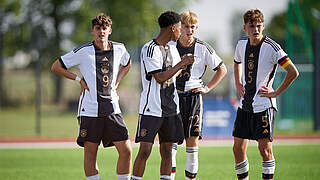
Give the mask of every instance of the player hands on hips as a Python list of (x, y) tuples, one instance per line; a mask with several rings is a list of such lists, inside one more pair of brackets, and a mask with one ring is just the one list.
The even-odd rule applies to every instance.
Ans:
[[(239, 40), (236, 47), (234, 58), (234, 74), (236, 90), (240, 100), (233, 131), (234, 141), (233, 149), (235, 161), (235, 168), (238, 179), (249, 180), (249, 162), (246, 155), (247, 148), (249, 139), (258, 141), (258, 147), (262, 160), (262, 179), (267, 180), (272, 180), (275, 172), (275, 161), (272, 150), (274, 116), (277, 109), (275, 98), (281, 94), (297, 78), (299, 74), (296, 68), (288, 56), (278, 44), (270, 38), (262, 34), (264, 27), (264, 17), (262, 12), (258, 9), (250, 9), (244, 15), (244, 30), (249, 36)], [(272, 89), (272, 85), (278, 64), (285, 70), (287, 74), (281, 85), (275, 90)]]
[[(181, 58), (189, 54), (194, 55), (196, 59), (195, 63), (189, 65), (179, 73), (176, 79), (176, 87), (179, 97), (179, 104), (184, 130), (184, 134), (186, 142), (186, 152), (187, 156), (185, 170), (185, 177), (187, 180), (191, 179), (195, 179), (198, 171), (198, 142), (202, 137), (201, 133), (202, 131), (202, 108), (203, 110), (202, 94), (207, 93), (217, 85), (226, 74), (227, 70), (221, 59), (210, 45), (194, 36), (198, 28), (198, 18), (196, 14), (190, 11), (186, 11), (181, 14), (181, 35), (177, 42), (169, 42), (176, 47)], [(216, 73), (204, 87), (201, 79), (205, 71), (207, 66), (211, 67)], [(172, 171), (171, 178), (174, 179), (176, 172), (176, 159), (177, 145), (175, 142), (172, 149)]]
[(160, 28), (160, 32), (156, 38), (146, 43), (142, 48), (140, 57), (141, 63), (141, 79), (143, 89), (141, 93), (139, 112), (139, 117), (135, 141), (140, 143), (139, 150), (134, 163), (132, 180), (138, 180), (142, 179), (147, 161), (151, 152), (155, 137), (158, 134), (160, 146), (160, 154), (161, 158), (160, 171), (160, 180), (171, 180), (172, 157), (171, 159), (172, 145), (175, 142), (182, 142), (184, 138), (183, 127), (179, 110), (179, 102), (176, 88), (176, 76), (177, 72), (194, 62), (194, 55), (187, 55), (181, 59), (175, 46), (167, 44), (170, 41), (177, 41), (180, 35), (181, 28), (180, 15), (172, 11), (166, 11), (159, 16), (158, 21)]
[[(119, 154), (116, 171), (118, 180), (129, 180), (131, 167), (131, 147), (127, 129), (121, 114), (118, 102), (118, 96), (116, 92), (119, 83), (129, 70), (131, 61), (130, 56), (123, 44), (107, 40), (112, 31), (111, 27), (112, 21), (110, 17), (101, 13), (92, 19), (92, 23), (91, 32), (94, 37), (94, 41), (88, 43), (80, 46), (56, 60), (51, 67), (52, 71), (67, 78), (80, 82), (81, 88), (81, 93), (78, 110), (79, 130), (77, 141), (78, 145), (84, 147), (84, 170), (88, 180), (99, 180), (99, 173), (97, 165), (97, 153), (99, 144), (102, 142), (104, 147), (115, 146)], [(81, 78), (67, 69), (74, 67), (78, 67), (84, 78)]]

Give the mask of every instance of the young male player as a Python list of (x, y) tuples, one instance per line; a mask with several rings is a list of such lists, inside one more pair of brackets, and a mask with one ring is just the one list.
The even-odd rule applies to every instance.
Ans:
[[(233, 135), (234, 137), (234, 144), (233, 149), (235, 161), (235, 169), (239, 180), (241, 179), (248, 180), (249, 163), (246, 154), (247, 147), (249, 139), (258, 141), (258, 147), (262, 160), (262, 179), (267, 180), (273, 179), (275, 168), (275, 162), (272, 150), (274, 116), (277, 109), (276, 104), (276, 97), (280, 95), (297, 77), (299, 73), (294, 65), (288, 56), (277, 43), (270, 38), (263, 35), (264, 25), (264, 17), (262, 12), (258, 9), (250, 9), (244, 15), (244, 29), (249, 37), (239, 40), (235, 50), (234, 61), (234, 73), (236, 89), (240, 99), (239, 107), (237, 111), (237, 116), (234, 125)], [(275, 90), (272, 89), (272, 85), (278, 64), (287, 72), (286, 76), (281, 85)]]
[(160, 28), (160, 32), (156, 38), (150, 41), (143, 46), (140, 57), (141, 61), (141, 76), (143, 89), (141, 94), (138, 125), (136, 135), (136, 142), (140, 142), (139, 152), (138, 153), (134, 163), (132, 180), (140, 180), (143, 176), (147, 160), (151, 152), (155, 137), (158, 133), (160, 148), (161, 162), (160, 169), (160, 180), (169, 180), (171, 172), (171, 152), (173, 142), (183, 141), (184, 137), (183, 131), (183, 127), (179, 111), (178, 96), (176, 91), (175, 78), (175, 74), (183, 68), (195, 61), (193, 55), (185, 55), (181, 60), (176, 47), (168, 44), (169, 41), (177, 41), (180, 35), (181, 24), (180, 19), (180, 15), (175, 12), (168, 11), (161, 14), (158, 20)]
[[(109, 41), (108, 38), (112, 31), (111, 27), (112, 21), (110, 17), (101, 13), (92, 19), (92, 23), (91, 32), (94, 37), (94, 41), (80, 46), (56, 60), (52, 66), (52, 71), (67, 78), (80, 82), (82, 90), (79, 102), (78, 112), (79, 128), (79, 134), (77, 140), (78, 145), (84, 147), (84, 170), (88, 180), (98, 180), (99, 178), (97, 163), (97, 153), (99, 144), (102, 142), (104, 147), (115, 146), (118, 152), (119, 156), (117, 164), (117, 176), (118, 180), (126, 180), (130, 179), (131, 160), (131, 147), (126, 126), (122, 117), (118, 102), (119, 97), (116, 92), (119, 83), (129, 70), (131, 59), (124, 45), (119, 43)], [(83, 77), (82, 78), (67, 70), (74, 66), (78, 67)]]
[[(190, 11), (187, 11), (181, 14), (181, 35), (178, 41), (173, 43), (176, 46), (181, 57), (187, 54), (193, 54), (196, 60), (194, 64), (188, 65), (186, 69), (182, 70), (176, 79), (177, 88), (179, 99), (180, 110), (184, 127), (184, 133), (186, 141), (186, 151), (187, 155), (185, 171), (185, 175), (186, 179), (195, 179), (198, 171), (198, 142), (202, 135), (202, 112), (203, 106), (201, 94), (207, 93), (217, 85), (226, 74), (227, 70), (221, 59), (217, 55), (212, 47), (205, 42), (199, 39), (194, 37), (195, 33), (198, 28), (198, 18), (196, 14)], [(211, 67), (216, 72), (209, 82), (204, 86), (201, 79), (205, 71), (207, 66)], [(172, 155), (172, 179), (174, 179), (176, 171), (176, 160), (177, 144), (173, 144)]]

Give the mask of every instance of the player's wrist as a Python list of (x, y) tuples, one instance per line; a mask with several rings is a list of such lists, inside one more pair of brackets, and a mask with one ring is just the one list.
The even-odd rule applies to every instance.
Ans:
[(81, 80), (81, 78), (77, 75), (74, 80), (80, 82)]
[(205, 92), (207, 93), (211, 90), (208, 86), (204, 86)]

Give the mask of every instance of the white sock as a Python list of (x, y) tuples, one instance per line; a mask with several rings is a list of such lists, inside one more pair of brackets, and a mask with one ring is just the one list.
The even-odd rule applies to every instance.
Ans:
[(99, 174), (95, 174), (97, 175), (89, 176), (88, 175), (87, 180), (99, 180)]
[(173, 143), (172, 148), (172, 166), (171, 179), (173, 180), (175, 179), (176, 169), (176, 155), (178, 146), (177, 143)]
[(117, 179), (120, 180), (130, 180), (131, 177), (130, 174), (117, 174)]
[(270, 161), (266, 161), (262, 162), (262, 173), (263, 179), (273, 179), (273, 177), (275, 170), (275, 160), (268, 160)]
[(248, 159), (245, 160), (235, 165), (235, 169), (238, 177), (238, 179), (249, 180), (248, 174), (249, 168), (249, 166)]
[(142, 177), (138, 177), (133, 175), (131, 176), (131, 180), (142, 180)]
[(186, 162), (186, 166), (185, 170), (186, 180), (187, 178), (191, 179), (195, 179), (198, 171), (198, 147), (186, 147), (187, 158)]
[(160, 175), (160, 180), (171, 180), (171, 176), (165, 175)]

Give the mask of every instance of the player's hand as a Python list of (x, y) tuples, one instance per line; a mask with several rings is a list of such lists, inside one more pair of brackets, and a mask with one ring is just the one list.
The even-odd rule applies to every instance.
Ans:
[(275, 92), (277, 91), (272, 90), (274, 89), (270, 87), (267, 87), (263, 85), (259, 90), (257, 94), (261, 96), (262, 97), (267, 97), (274, 98), (278, 96), (279, 95)]
[(206, 87), (201, 87), (193, 89), (192, 88), (192, 92), (196, 93), (197, 92), (201, 92), (199, 93), (205, 94), (209, 92), (211, 90), (204, 88)]
[(80, 81), (81, 89), (80, 94), (81, 96), (84, 91), (85, 90), (89, 91), (89, 89), (86, 82), (84, 78), (83, 77)]
[(195, 58), (196, 56), (192, 54), (186, 54), (182, 56), (181, 59), (182, 61), (181, 62), (183, 66), (182, 69), (186, 68), (188, 66), (186, 65), (193, 64), (195, 60)]
[(242, 84), (240, 83), (241, 84), (237, 84), (236, 87), (237, 93), (240, 99), (241, 98), (245, 95), (244, 94), (245, 90)]

